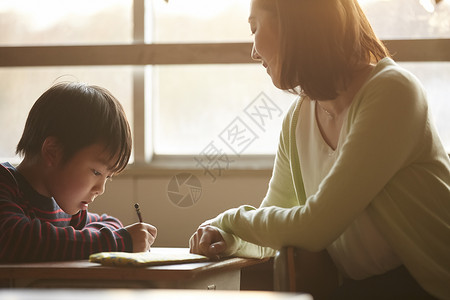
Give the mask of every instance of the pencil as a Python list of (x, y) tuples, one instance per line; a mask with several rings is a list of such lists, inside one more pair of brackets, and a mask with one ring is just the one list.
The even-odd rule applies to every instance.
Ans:
[(136, 210), (137, 215), (140, 223), (142, 223), (143, 222), (140, 210), (139, 204), (137, 202), (134, 206)]

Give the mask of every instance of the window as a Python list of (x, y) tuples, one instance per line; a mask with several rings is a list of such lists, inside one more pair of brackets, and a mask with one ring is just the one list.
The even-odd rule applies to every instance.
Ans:
[[(134, 141), (134, 163), (155, 163), (160, 158), (186, 157), (194, 167), (195, 157), (213, 150), (229, 155), (273, 158), (283, 114), (296, 97), (273, 87), (270, 79), (259, 64), (253, 64), (250, 58), (251, 38), (247, 20), (250, 0), (170, 0), (168, 4), (162, 0), (91, 0), (75, 1), (49, 0), (36, 2), (31, 0), (0, 0), (0, 86), (1, 96), (0, 107), (2, 128), (13, 128), (0, 132), (0, 159), (14, 162), (14, 150), (22, 131), (27, 112), (38, 96), (62, 76), (61, 80), (78, 80), (106, 87), (122, 102), (133, 127)], [(437, 4), (432, 0), (359, 0), (376, 32), (395, 53), (394, 58), (411, 71), (422, 81), (429, 95), (431, 109), (437, 126), (446, 148), (450, 152), (450, 123), (446, 122), (450, 114), (449, 88), (450, 70), (450, 0), (442, 0)], [(429, 51), (417, 51), (414, 47), (419, 42)], [(270, 113), (270, 118), (262, 119), (263, 112)], [(246, 136), (229, 135), (246, 131)]]
[(81, 0), (77, 1), (63, 0), (42, 0), (38, 1), (26, 0), (0, 0), (0, 25), (2, 32), (0, 39), (0, 46), (6, 46), (21, 45), (25, 46), (40, 45), (53, 45), (102, 44), (133, 43), (133, 0)]
[(157, 43), (200, 43), (204, 42), (208, 43), (215, 42), (251, 42), (251, 36), (247, 21), (250, 4), (250, 0), (229, 0), (225, 1), (211, 0), (170, 0), (167, 2), (160, 0), (146, 0), (147, 15), (148, 25), (146, 29), (150, 28), (153, 30), (147, 34), (147, 41)]
[[(230, 155), (271, 155), (275, 154), (283, 113), (296, 96), (277, 90), (272, 84), (270, 78), (258, 64), (184, 64), (182, 65), (166, 65), (153, 67), (152, 72), (153, 83), (151, 91), (153, 107), (153, 129), (147, 138), (152, 140), (153, 149), (152, 153), (156, 156), (179, 155), (200, 155), (213, 145), (219, 153)], [(252, 39), (247, 20), (251, 0), (230, 0), (226, 1), (208, 0), (171, 0), (167, 3), (155, 0), (146, 2), (148, 23), (146, 27), (153, 30), (146, 35), (146, 41), (152, 43), (233, 43), (240, 42), (251, 43)], [(254, 120), (248, 112), (252, 103), (258, 106), (259, 101), (272, 106), (265, 111), (272, 113), (265, 120), (263, 128)], [(225, 134), (230, 134), (230, 139), (226, 138)], [(250, 56), (250, 50), (245, 54)]]
[(121, 102), (129, 118), (130, 123), (133, 124), (132, 103), (132, 88), (133, 86), (132, 67), (126, 66), (110, 66), (94, 67), (40, 67), (0, 68), (0, 91), (1, 95), (0, 106), (0, 111), (2, 115), (0, 119), (0, 128), (4, 128), (0, 132), (0, 157), (2, 161), (14, 161), (15, 153), (15, 148), (22, 134), (27, 115), (32, 106), (39, 96), (46, 90), (58, 79), (64, 81), (80, 81), (92, 83), (101, 86), (107, 86), (111, 91)]

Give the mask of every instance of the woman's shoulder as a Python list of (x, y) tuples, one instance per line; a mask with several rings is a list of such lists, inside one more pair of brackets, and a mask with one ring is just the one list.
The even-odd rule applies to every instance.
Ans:
[(416, 76), (409, 71), (399, 65), (390, 58), (384, 58), (376, 65), (370, 77), (357, 95), (357, 102), (369, 104), (375, 101), (381, 104), (398, 105), (417, 105), (423, 108), (427, 107), (426, 93), (424, 87)]
[(296, 98), (291, 104), (285, 115), (284, 120), (285, 123), (290, 123), (291, 120), (297, 115), (302, 102), (304, 102), (307, 96), (301, 95), (297, 97)]
[(294, 100), (289, 108), (285, 114), (282, 124), (281, 134), (284, 136), (288, 136), (291, 134), (289, 134), (296, 125), (300, 108), (300, 107), (306, 96), (299, 95), (295, 100)]
[(372, 75), (368, 81), (368, 87), (372, 82), (372, 85), (377, 85), (382, 84), (388, 86), (394, 84), (397, 86), (401, 83), (401, 86), (413, 86), (422, 88), (421, 84), (417, 77), (412, 73), (403, 67), (396, 63), (393, 59), (389, 58), (384, 58), (378, 62), (373, 71)]

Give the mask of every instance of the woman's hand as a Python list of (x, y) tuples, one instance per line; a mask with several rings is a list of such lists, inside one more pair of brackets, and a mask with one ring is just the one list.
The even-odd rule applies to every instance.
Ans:
[(222, 253), (226, 250), (226, 245), (225, 241), (219, 231), (214, 227), (207, 225), (202, 224), (192, 236), (189, 241), (190, 251), (192, 253), (204, 255), (208, 257), (218, 259)]
[(156, 238), (157, 234), (157, 230), (155, 226), (145, 223), (135, 223), (124, 228), (129, 232), (131, 237), (133, 245), (133, 252), (144, 252), (150, 250), (151, 245), (153, 244)]

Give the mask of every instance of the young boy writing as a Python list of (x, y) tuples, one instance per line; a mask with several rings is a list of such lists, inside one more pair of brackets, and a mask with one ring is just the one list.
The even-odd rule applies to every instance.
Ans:
[(138, 223), (123, 227), (120, 221), (110, 216), (93, 214), (87, 211), (88, 205), (104, 192), (106, 181), (126, 167), (131, 153), (132, 141), (129, 125), (122, 107), (111, 93), (103, 88), (77, 83), (62, 83), (54, 86), (47, 91), (36, 101), (29, 114), (22, 137), (17, 145), (17, 153), (23, 156), (22, 162), (15, 168), (9, 163), (0, 164), (0, 262), (20, 262), (87, 259), (91, 253), (107, 251), (139, 252), (148, 250), (155, 240), (157, 231), (154, 226), (144, 223)]

